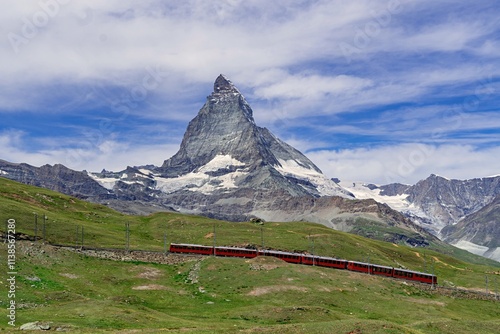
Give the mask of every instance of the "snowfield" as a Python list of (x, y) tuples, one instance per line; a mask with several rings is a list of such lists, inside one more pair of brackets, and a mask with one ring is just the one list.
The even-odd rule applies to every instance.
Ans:
[(461, 240), (451, 245), (456, 247), (467, 251), (474, 254), (492, 259), (500, 262), (500, 247), (490, 249), (487, 247), (475, 244), (469, 241)]
[[(198, 191), (204, 194), (209, 194), (216, 190), (225, 189), (232, 189), (237, 187), (235, 182), (238, 178), (246, 175), (248, 173), (244, 170), (245, 164), (233, 158), (229, 155), (218, 155), (205, 165), (190, 173), (173, 178), (163, 178), (146, 169), (139, 169), (141, 173), (135, 173), (132, 177), (151, 179), (155, 181), (156, 185), (156, 189), (168, 194), (183, 189), (189, 189)], [(88, 175), (101, 185), (107, 189), (112, 189), (118, 181), (130, 184), (140, 184), (144, 185), (144, 182), (127, 180), (126, 179), (132, 176), (124, 173), (118, 178), (101, 178), (94, 174), (90, 173)], [(237, 167), (237, 170), (220, 176), (211, 176), (206, 173), (215, 172), (224, 169), (232, 168)]]
[(299, 164), (298, 164), (296, 160), (287, 160), (279, 159), (280, 166), (274, 166), (274, 168), (284, 176), (296, 178), (302, 180), (306, 180), (312, 183), (316, 189), (317, 189), (321, 196), (339, 196), (348, 198), (352, 198), (352, 196), (349, 196), (341, 187), (321, 173), (320, 173), (313, 169), (305, 167)]
[[(393, 209), (398, 211), (412, 218), (412, 220), (416, 223), (433, 233), (434, 235), (439, 236), (439, 233), (446, 225), (440, 220), (430, 216), (422, 210), (422, 209), (407, 201), (408, 194), (392, 196), (380, 195), (381, 189), (370, 189), (366, 183), (358, 182), (343, 181), (339, 183), (343, 188), (349, 190), (357, 199), (373, 199), (380, 203), (386, 204)], [(431, 221), (433, 224), (421, 224), (418, 219), (413, 219), (416, 217), (423, 219), (421, 220)]]

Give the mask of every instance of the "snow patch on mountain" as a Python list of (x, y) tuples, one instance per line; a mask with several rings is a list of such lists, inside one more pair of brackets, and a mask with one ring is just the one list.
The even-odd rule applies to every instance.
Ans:
[(204, 194), (210, 194), (216, 190), (237, 188), (235, 182), (238, 177), (244, 176), (247, 172), (236, 171), (222, 175), (214, 177), (202, 172), (193, 172), (173, 178), (165, 178), (157, 177), (155, 178), (156, 184), (156, 189), (160, 190), (165, 193), (172, 193), (176, 191), (184, 189), (194, 191), (200, 192)]
[(285, 177), (290, 177), (305, 181), (309, 181), (317, 190), (321, 196), (339, 196), (351, 198), (345, 191), (334, 182), (321, 173), (320, 173), (313, 169), (303, 165), (294, 160), (290, 160), (278, 159), (280, 165), (274, 166), (275, 169)]
[(474, 254), (482, 256), (485, 252), (487, 252), (489, 248), (487, 247), (475, 244), (469, 241), (461, 240), (459, 240), (459, 241), (453, 244), (453, 245), (457, 247), (468, 251)]
[(87, 175), (100, 184), (100, 185), (109, 190), (112, 190), (116, 183), (117, 182), (119, 181), (119, 178), (114, 178), (110, 177), (106, 178), (99, 177), (96, 175), (92, 173), (87, 173), (89, 174)]
[(144, 175), (142, 175), (140, 176), (147, 177), (152, 177), (153, 175), (152, 171), (147, 169), (142, 168), (138, 170)]
[(112, 190), (118, 182), (122, 182), (126, 184), (139, 184), (145, 186), (145, 182), (140, 180), (152, 180), (156, 183), (154, 189), (159, 190), (167, 194), (184, 189), (201, 192), (205, 194), (209, 194), (216, 190), (236, 188), (236, 179), (247, 174), (243, 169), (246, 165), (229, 155), (216, 155), (211, 161), (192, 172), (177, 177), (169, 178), (162, 177), (158, 174), (155, 174), (150, 170), (143, 168), (138, 169), (139, 173), (122, 173), (115, 176), (100, 176), (92, 173), (88, 173), (89, 176), (107, 189)]
[(245, 164), (233, 158), (229, 155), (218, 155), (205, 165), (192, 172), (172, 178), (155, 177), (156, 184), (156, 188), (165, 193), (171, 193), (183, 189), (187, 189), (200, 192), (206, 194), (212, 193), (216, 190), (227, 189), (232, 189), (237, 187), (236, 182), (237, 178), (242, 177), (248, 173), (244, 170), (238, 169), (232, 172), (223, 173), (223, 175), (213, 176), (208, 173), (222, 171), (237, 167), (244, 167)]
[(199, 168), (198, 171), (203, 173), (208, 172), (214, 172), (222, 169), (226, 169), (235, 166), (233, 167), (238, 167), (245, 166), (245, 164), (233, 158), (229, 155), (216, 155), (212, 160), (205, 165)]
[(155, 178), (156, 184), (156, 188), (161, 191), (165, 193), (172, 193), (178, 190), (185, 188), (199, 188), (208, 182), (210, 177), (203, 173), (199, 173), (193, 172), (173, 178), (167, 178), (157, 177)]
[(482, 256), (498, 261), (500, 261), (500, 247), (493, 248), (491, 249), (487, 247), (479, 245), (476, 244), (469, 241), (464, 240), (460, 240), (455, 243), (451, 244), (456, 247), (477, 255)]
[(410, 210), (411, 206), (409, 202), (405, 199), (409, 196), (405, 194), (394, 196), (389, 196), (381, 195), (381, 189), (378, 188), (372, 189), (366, 184), (361, 182), (351, 182), (343, 181), (339, 183), (342, 187), (350, 191), (358, 199), (373, 199), (380, 203), (383, 203), (388, 205), (392, 208), (399, 211)]

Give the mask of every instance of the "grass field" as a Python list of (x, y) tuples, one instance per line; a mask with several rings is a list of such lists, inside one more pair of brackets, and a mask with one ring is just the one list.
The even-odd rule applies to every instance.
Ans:
[[(52, 329), (60, 328), (78, 333), (113, 332), (226, 333), (497, 333), (500, 328), (500, 303), (489, 300), (477, 300), (444, 295), (399, 281), (339, 270), (288, 264), (274, 258), (238, 259), (206, 257), (189, 257), (182, 263), (166, 265), (133, 261), (114, 261), (86, 256), (70, 250), (44, 245), (39, 241), (17, 242), (17, 325), (34, 321), (50, 322)], [(378, 241), (332, 230), (321, 225), (304, 223), (232, 223), (174, 213), (162, 213), (141, 217), (123, 215), (102, 206), (85, 202), (46, 190), (27, 186), (0, 178), (0, 209), (2, 221), (15, 218), (18, 232), (34, 236), (34, 211), (38, 214), (37, 236), (43, 236), (43, 215), (47, 215), (45, 230), (46, 242), (70, 244), (77, 244), (76, 226), (84, 227), (84, 246), (125, 248), (125, 223), (130, 223), (130, 248), (163, 251), (165, 233), (168, 241), (212, 245), (214, 241), (219, 245), (254, 245), (267, 247), (363, 261), (436, 273), (441, 285), (485, 290), (485, 276), (489, 277), (489, 290), (494, 291), (500, 278), (500, 264), (451, 248), (436, 250), (415, 248)], [(0, 295), (0, 307), (6, 310), (8, 299), (6, 290)], [(1, 259), (6, 259), (7, 250), (5, 245), (0, 248)], [(3, 288), (7, 288), (6, 273), (0, 279)], [(10, 330), (5, 317), (0, 328)]]

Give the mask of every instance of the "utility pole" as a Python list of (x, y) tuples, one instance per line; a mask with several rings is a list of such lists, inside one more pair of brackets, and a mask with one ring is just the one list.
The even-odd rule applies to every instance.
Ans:
[(43, 227), (43, 233), (42, 231), (43, 237), (43, 244), (45, 244), (46, 240), (46, 225), (48, 217), (45, 215), (44, 214)]
[(315, 249), (314, 238), (312, 238), (312, 248), (313, 262), (313, 266), (315, 266), (315, 254), (314, 256), (315, 252)]
[(216, 226), (214, 222), (213, 229), (213, 255), (216, 256)]
[(79, 235), (79, 225), (77, 225), (76, 228), (75, 243), (75, 249), (79, 248), (78, 247)]
[(169, 251), (167, 243), (168, 229), (168, 222), (165, 223), (164, 241), (164, 252), (166, 255)]
[(485, 282), (486, 288), (486, 292), (487, 296), (489, 294), (488, 285), (488, 277), (489, 276), (485, 275)]
[(264, 243), (263, 230), (263, 226), (260, 227), (261, 237), (261, 246), (263, 250), (264, 248)]
[(167, 252), (167, 232), (164, 232), (164, 253), (166, 256)]
[(125, 233), (126, 241), (126, 251), (129, 252), (130, 250), (130, 237), (129, 224), (131, 223), (127, 222), (125, 223), (126, 231), (126, 235)]
[(311, 245), (311, 232), (309, 232), (309, 234), (307, 236), (307, 242), (309, 245), (308, 244), (309, 248), (309, 252), (310, 250), (312, 257), (313, 255), (313, 263), (314, 261), (314, 256)]
[(34, 240), (36, 243), (38, 228), (37, 224), (38, 224), (37, 220), (38, 216), (37, 213), (34, 213)]
[(498, 294), (498, 290), (497, 277), (495, 277), (495, 298), (497, 301), (499, 297)]
[(433, 258), (432, 260), (432, 282), (431, 287), (433, 290), (435, 286), (434, 285), (434, 278), (435, 274), (434, 269), (434, 264), (435, 262)]
[(81, 231), (81, 248), (83, 251), (84, 245), (84, 226), (82, 226)]

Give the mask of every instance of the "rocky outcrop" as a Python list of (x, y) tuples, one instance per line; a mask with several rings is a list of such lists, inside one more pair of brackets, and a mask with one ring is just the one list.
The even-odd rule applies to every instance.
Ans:
[(45, 188), (67, 194), (84, 199), (102, 200), (111, 199), (115, 197), (112, 193), (103, 187), (86, 173), (72, 170), (60, 164), (37, 167), (22, 163), (20, 164), (11, 163), (0, 159), (0, 166), (1, 176), (7, 178), (26, 184)]
[(408, 194), (407, 201), (415, 206), (420, 207), (424, 212), (447, 225), (453, 224), (457, 222), (462, 218), (479, 210), (492, 201), (498, 195), (500, 195), (500, 177), (479, 178), (467, 180), (459, 180), (447, 179), (436, 175), (432, 175), (426, 179), (419, 182), (405, 191)]
[(458, 223), (454, 225), (447, 226), (442, 230), (441, 235), (446, 242), (456, 245), (461, 248), (467, 249), (473, 253), (494, 259), (500, 262), (500, 196), (497, 196), (492, 202), (474, 213), (467, 216)]

